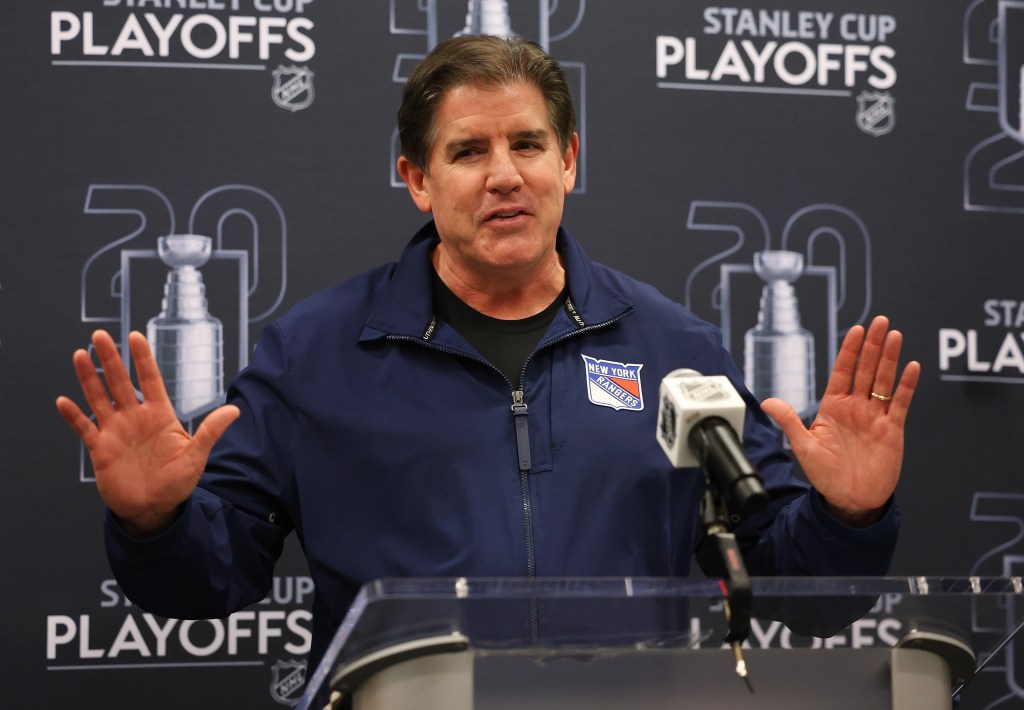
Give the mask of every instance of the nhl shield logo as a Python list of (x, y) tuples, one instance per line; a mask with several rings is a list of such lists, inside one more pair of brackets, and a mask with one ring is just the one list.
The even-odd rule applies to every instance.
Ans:
[(273, 85), (271, 93), (274, 103), (280, 107), (295, 112), (304, 109), (312, 104), (314, 97), (314, 93), (312, 81), (313, 72), (306, 67), (292, 65), (288, 67), (280, 66), (273, 71)]
[(600, 359), (582, 355), (585, 367), (587, 389), (589, 401), (596, 405), (610, 407), (617, 410), (642, 411), (644, 406), (640, 374), (643, 364), (625, 363)]
[(296, 706), (301, 699), (305, 687), (307, 662), (294, 660), (278, 660), (271, 668), (272, 677), (270, 691), (272, 698), (278, 703), (289, 706)]
[(874, 136), (880, 136), (891, 132), (895, 125), (895, 113), (894, 108), (895, 100), (889, 92), (874, 92), (864, 91), (857, 98), (858, 108), (856, 118), (857, 125), (864, 132)]

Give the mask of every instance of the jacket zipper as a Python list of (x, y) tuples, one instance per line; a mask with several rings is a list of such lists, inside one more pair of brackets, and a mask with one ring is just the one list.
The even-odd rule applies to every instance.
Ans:
[[(524, 515), (524, 523), (527, 569), (528, 578), (536, 578), (536, 564), (529, 474), (532, 467), (527, 417), (528, 407), (525, 401), (525, 384), (526, 370), (531, 359), (539, 352), (558, 343), (588, 331), (599, 329), (612, 324), (625, 317), (628, 312), (611, 320), (588, 326), (580, 326), (575, 330), (563, 335), (536, 349), (526, 358), (520, 376), (520, 389), (512, 391), (513, 404), (512, 409), (515, 424), (519, 465), (521, 497)], [(531, 638), (536, 642), (538, 625), (536, 606), (536, 600), (531, 600)]]
[(512, 411), (515, 430), (522, 505), (524, 517), (526, 568), (526, 577), (536, 578), (536, 568), (533, 535), (532, 506), (530, 496), (529, 473), (532, 466), (528, 425), (528, 406), (525, 402), (522, 388), (525, 381), (526, 366), (536, 351), (530, 354), (524, 364), (520, 378), (520, 389), (516, 389), (503, 372), (488, 361), (460, 351), (433, 344), (427, 339), (432, 332), (436, 322), (432, 320), (426, 335), (421, 338), (388, 334), (386, 340), (414, 342), (435, 350), (482, 363), (499, 373), (509, 386), (512, 394)]
[[(514, 386), (504, 373), (487, 360), (465, 353), (428, 342), (436, 325), (436, 316), (431, 322), (423, 337), (402, 336), (390, 334), (385, 337), (389, 340), (416, 342), (432, 349), (483, 363), (499, 373), (511, 388), (513, 422), (515, 427), (521, 498), (524, 517), (524, 529), (527, 578), (537, 578), (533, 519), (529, 476), (532, 465), (528, 425), (528, 406), (525, 401), (525, 379), (527, 366), (532, 358), (540, 351), (568, 339), (584, 333), (606, 327), (629, 315), (632, 309), (612, 319), (594, 325), (580, 325), (582, 319), (575, 319), (578, 325), (577, 329), (561, 336), (534, 350), (525, 360), (520, 376), (519, 390)], [(533, 643), (539, 642), (539, 612), (537, 599), (530, 598), (530, 638)]]

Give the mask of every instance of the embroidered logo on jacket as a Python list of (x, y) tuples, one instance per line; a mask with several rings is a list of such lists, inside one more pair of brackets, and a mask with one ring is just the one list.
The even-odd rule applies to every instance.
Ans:
[(644, 407), (640, 371), (644, 364), (623, 363), (595, 358), (582, 354), (586, 372), (588, 396), (591, 403), (616, 409), (625, 409), (633, 411), (641, 411)]

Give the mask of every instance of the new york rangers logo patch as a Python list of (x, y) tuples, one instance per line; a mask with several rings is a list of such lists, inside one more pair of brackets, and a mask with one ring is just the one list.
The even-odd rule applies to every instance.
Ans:
[(643, 364), (631, 364), (599, 359), (581, 354), (585, 365), (588, 396), (591, 403), (620, 410), (641, 411), (644, 406), (640, 374)]

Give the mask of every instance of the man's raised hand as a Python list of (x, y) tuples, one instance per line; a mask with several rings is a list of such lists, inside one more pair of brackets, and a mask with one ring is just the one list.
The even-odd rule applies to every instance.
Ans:
[(236, 406), (224, 405), (209, 414), (191, 437), (178, 421), (148, 342), (140, 332), (129, 334), (129, 347), (135, 367), (142, 396), (140, 400), (115, 342), (107, 332), (98, 329), (91, 339), (106, 380), (104, 384), (89, 354), (81, 349), (74, 353), (73, 361), (84, 395), (95, 417), (95, 423), (69, 397), (58, 397), (56, 404), (59, 412), (83, 442), (91, 458), (100, 495), (128, 533), (137, 537), (147, 537), (159, 533), (173, 522), (182, 503), (190, 497), (204, 469), (210, 450), (226, 429), (240, 414)]

